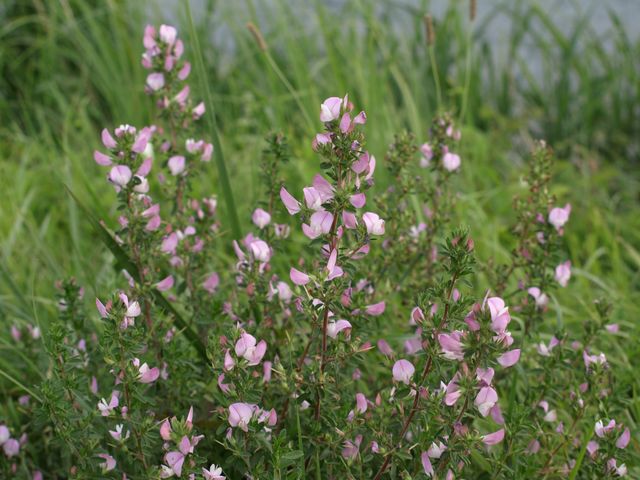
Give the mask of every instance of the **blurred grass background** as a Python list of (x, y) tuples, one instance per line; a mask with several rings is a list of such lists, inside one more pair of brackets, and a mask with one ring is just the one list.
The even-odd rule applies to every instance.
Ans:
[[(570, 289), (560, 292), (555, 315), (558, 324), (590, 316), (592, 299), (606, 295), (615, 305), (613, 321), (620, 323), (623, 340), (609, 353), (623, 373), (629, 400), (629, 418), (619, 419), (633, 426), (640, 415), (639, 381), (630, 362), (640, 354), (637, 320), (640, 313), (640, 172), (640, 41), (619, 14), (600, 7), (597, 30), (591, 10), (582, 2), (562, 2), (572, 13), (559, 19), (534, 1), (478, 1), (478, 18), (469, 21), (469, 1), (393, 1), (304, 2), (247, 0), (194, 2), (194, 16), (241, 222), (248, 227), (251, 211), (260, 197), (258, 163), (267, 133), (280, 130), (287, 135), (295, 158), (286, 173), (288, 184), (307, 182), (318, 166), (309, 142), (319, 128), (318, 107), (323, 98), (348, 92), (357, 107), (366, 109), (369, 149), (381, 160), (394, 134), (408, 128), (424, 141), (432, 116), (440, 109), (452, 111), (462, 123), (462, 173), (456, 178), (460, 192), (456, 215), (459, 222), (469, 225), (481, 259), (505, 259), (509, 252), (508, 227), (512, 219), (511, 199), (522, 187), (523, 162), (534, 138), (544, 138), (553, 146), (559, 159), (554, 187), (562, 204), (572, 202), (573, 210), (566, 237), (575, 274)], [(152, 122), (152, 104), (143, 92), (145, 73), (140, 65), (143, 26), (147, 23), (177, 24), (192, 63), (194, 54), (182, 2), (141, 2), (130, 0), (5, 0), (0, 9), (0, 325), (2, 368), (20, 378), (6, 359), (15, 351), (8, 334), (11, 323), (43, 323), (55, 313), (54, 280), (73, 275), (88, 288), (88, 298), (114, 281), (109, 256), (64, 189), (67, 185), (102, 218), (114, 219), (112, 189), (91, 156), (100, 145), (99, 130), (125, 123), (141, 126)], [(437, 35), (433, 50), (443, 94), (439, 106), (423, 17), (432, 12)], [(200, 186), (202, 192), (219, 191), (214, 166)], [(263, 51), (245, 25), (252, 21), (262, 32), (268, 49)], [(506, 27), (504, 38), (495, 39), (496, 18)], [(191, 80), (196, 98), (202, 96), (194, 69)], [(377, 176), (381, 189), (387, 184), (381, 167)]]

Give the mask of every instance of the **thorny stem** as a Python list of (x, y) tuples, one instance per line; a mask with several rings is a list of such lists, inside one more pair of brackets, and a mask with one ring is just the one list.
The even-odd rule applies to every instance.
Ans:
[[(401, 444), (402, 440), (407, 432), (412, 421), (418, 409), (418, 405), (420, 397), (419, 388), (415, 396), (409, 415), (405, 421), (399, 437), (398, 448)], [(449, 301), (451, 297), (457, 277), (457, 274), (454, 273), (450, 287), (447, 294), (447, 303), (446, 303), (442, 319), (434, 333), (437, 337), (438, 332), (446, 325), (446, 323), (449, 311)], [(384, 473), (390, 462), (392, 457), (393, 450), (387, 454), (382, 465), (373, 480), (379, 480)], [(433, 356), (430, 356), (426, 364), (420, 379), (417, 385), (419, 386), (423, 384), (431, 370), (433, 363)]]

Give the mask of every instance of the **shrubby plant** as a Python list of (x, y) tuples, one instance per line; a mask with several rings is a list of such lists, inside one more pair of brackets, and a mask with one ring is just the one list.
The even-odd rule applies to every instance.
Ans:
[[(145, 91), (155, 99), (159, 113), (153, 126), (122, 126), (102, 130), (102, 146), (93, 156), (113, 186), (118, 216), (101, 227), (121, 272), (120, 290), (86, 300), (83, 288), (72, 279), (59, 282), (59, 318), (42, 337), (38, 328), (13, 326), (11, 333), (27, 361), (41, 364), (44, 380), (32, 394), (5, 400), (18, 410), (22, 423), (0, 424), (2, 477), (35, 478), (390, 478), (560, 478), (613, 478), (625, 475), (630, 432), (622, 417), (614, 373), (607, 361), (603, 339), (619, 330), (609, 319), (611, 306), (604, 300), (595, 301), (593, 319), (584, 321), (580, 332), (548, 329), (549, 303), (557, 288), (570, 288), (571, 266), (562, 247), (571, 209), (550, 195), (553, 152), (540, 142), (529, 159), (528, 192), (514, 201), (513, 254), (507, 265), (487, 258), (478, 263), (471, 231), (450, 225), (456, 198), (456, 173), (465, 166), (457, 152), (461, 134), (450, 115), (435, 117), (426, 142), (418, 146), (412, 133), (398, 134), (381, 163), (366, 148), (366, 116), (347, 96), (327, 98), (320, 107), (321, 130), (310, 143), (318, 158), (319, 171), (301, 191), (279, 180), (290, 157), (287, 140), (279, 133), (268, 137), (263, 159), (264, 199), (251, 214), (253, 229), (242, 238), (230, 238), (218, 216), (216, 196), (196, 198), (193, 187), (215, 153), (212, 144), (198, 137), (196, 123), (206, 108), (191, 99), (184, 47), (173, 26), (146, 27), (142, 65), (148, 70)], [(386, 167), (393, 184), (382, 193), (375, 188), (375, 172)]]

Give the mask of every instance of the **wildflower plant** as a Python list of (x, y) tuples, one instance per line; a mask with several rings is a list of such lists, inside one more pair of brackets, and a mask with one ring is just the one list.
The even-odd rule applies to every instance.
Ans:
[[(204, 174), (214, 146), (198, 135), (197, 120), (205, 114), (204, 104), (192, 101), (184, 46), (174, 26), (146, 27), (142, 66), (149, 71), (144, 89), (158, 107), (152, 126), (104, 128), (95, 158), (113, 189), (118, 218), (95, 224), (117, 258), (119, 289), (91, 299), (74, 280), (59, 282), (58, 318), (43, 336), (38, 327), (12, 328), (12, 338), (47, 371), (33, 396), (18, 399), (23, 424), (0, 424), (0, 470), (5, 478), (298, 478), (559, 478), (614, 478), (627, 474), (627, 450), (632, 436), (616, 396), (616, 376), (605, 355), (603, 338), (618, 333), (608, 302), (598, 300), (580, 335), (559, 328), (549, 331), (550, 298), (556, 288), (570, 288), (571, 268), (562, 244), (571, 209), (550, 195), (552, 152), (541, 143), (530, 159), (528, 195), (514, 202), (513, 258), (504, 266), (481, 259), (484, 276), (478, 276), (475, 242), (469, 229), (450, 226), (455, 203), (455, 174), (465, 166), (457, 152), (461, 135), (450, 114), (434, 118), (427, 143), (418, 146), (412, 133), (398, 134), (380, 165), (366, 143), (367, 116), (348, 96), (327, 98), (318, 109), (322, 130), (309, 140), (319, 168), (302, 190), (280, 180), (291, 157), (284, 135), (270, 134), (261, 164), (266, 194), (245, 218), (251, 226), (242, 238), (230, 238), (218, 216), (216, 195), (196, 199), (193, 187)], [(394, 184), (384, 192), (377, 191), (374, 174), (385, 166)]]

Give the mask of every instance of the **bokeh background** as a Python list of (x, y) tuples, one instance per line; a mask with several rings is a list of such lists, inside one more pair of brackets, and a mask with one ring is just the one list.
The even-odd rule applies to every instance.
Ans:
[[(394, 134), (409, 129), (425, 141), (431, 119), (438, 109), (452, 111), (462, 127), (462, 171), (455, 181), (460, 192), (455, 214), (458, 223), (469, 226), (481, 260), (506, 258), (509, 252), (503, 241), (513, 220), (511, 202), (520, 184), (524, 160), (535, 139), (544, 138), (554, 149), (558, 159), (553, 187), (561, 202), (574, 205), (566, 239), (574, 269), (572, 288), (560, 293), (552, 321), (562, 325), (565, 315), (578, 320), (594, 297), (605, 296), (615, 304), (612, 322), (620, 323), (623, 340), (613, 354), (627, 379), (630, 425), (640, 416), (640, 404), (636, 392), (640, 385), (630, 360), (640, 355), (637, 325), (640, 312), (640, 39), (640, 3), (636, 0), (478, 0), (476, 20), (469, 20), (469, 1), (192, 0), (192, 8), (240, 217), (246, 226), (260, 196), (258, 166), (267, 133), (284, 132), (295, 156), (286, 173), (288, 186), (308, 181), (318, 165), (309, 143), (320, 127), (318, 106), (325, 97), (348, 93), (358, 108), (367, 110), (368, 148), (381, 160)], [(68, 187), (102, 219), (115, 219), (113, 192), (91, 155), (100, 145), (99, 130), (125, 123), (141, 126), (152, 122), (153, 104), (144, 94), (145, 71), (140, 65), (143, 26), (148, 23), (176, 24), (186, 44), (186, 57), (194, 56), (183, 0), (2, 0), (0, 7), (0, 346), (5, 360), (14, 353), (8, 330), (12, 323), (39, 323), (45, 331), (48, 319), (55, 314), (54, 281), (74, 275), (87, 288), (90, 299), (116, 282), (110, 256), (64, 187)], [(204, 192), (219, 191), (214, 164), (198, 186)], [(437, 39), (431, 50), (427, 46), (424, 15), (432, 15)], [(265, 51), (245, 25), (250, 21), (263, 33)], [(26, 375), (4, 360), (1, 367), (16, 378)], [(202, 97), (194, 71), (192, 96)], [(389, 184), (380, 168), (379, 189)], [(436, 77), (442, 92), (438, 103)]]

